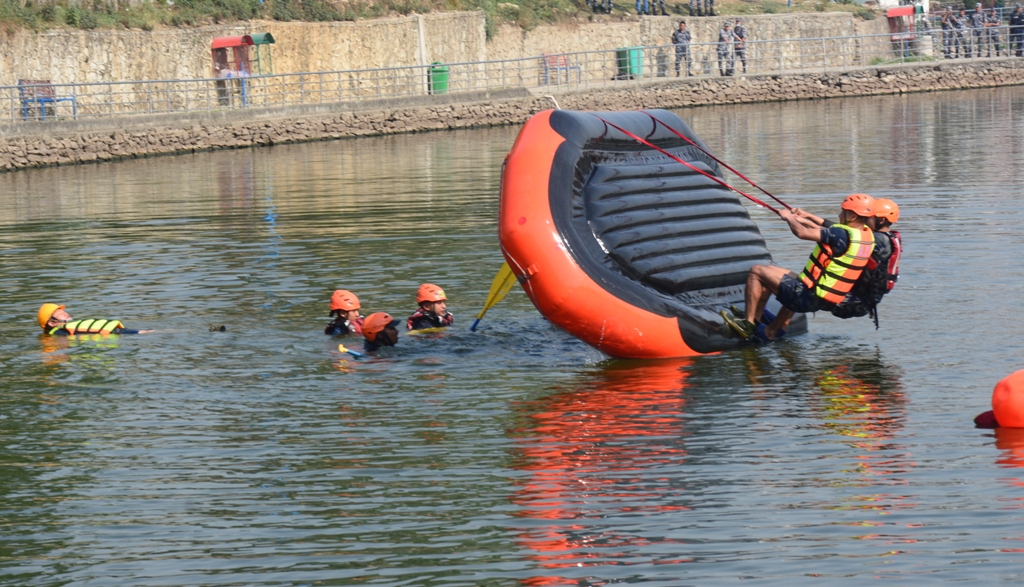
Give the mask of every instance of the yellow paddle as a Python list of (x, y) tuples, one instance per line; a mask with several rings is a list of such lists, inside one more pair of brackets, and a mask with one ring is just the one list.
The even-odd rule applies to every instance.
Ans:
[(504, 298), (509, 292), (517, 280), (509, 265), (506, 261), (499, 270), (492, 282), (491, 288), (482, 310), (478, 315), (470, 330), (475, 331), (479, 323), (488, 310)]
[(342, 344), (338, 344), (338, 350), (343, 353), (347, 353), (357, 358), (366, 356), (364, 354), (347, 348)]

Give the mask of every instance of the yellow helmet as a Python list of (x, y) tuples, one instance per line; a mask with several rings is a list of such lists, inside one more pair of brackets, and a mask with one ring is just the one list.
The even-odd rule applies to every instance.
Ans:
[(65, 305), (59, 305), (51, 303), (44, 303), (40, 308), (37, 315), (37, 319), (39, 326), (45, 330), (47, 323), (55, 312), (59, 309), (64, 309)]

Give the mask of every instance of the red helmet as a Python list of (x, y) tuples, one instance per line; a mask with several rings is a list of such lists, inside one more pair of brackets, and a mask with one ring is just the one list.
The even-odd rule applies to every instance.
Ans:
[(362, 325), (362, 332), (364, 337), (370, 342), (374, 342), (378, 334), (384, 330), (389, 325), (394, 327), (398, 325), (399, 321), (393, 318), (388, 314), (384, 312), (375, 312), (365, 318)]
[(419, 288), (417, 295), (417, 303), (446, 301), (447, 300), (445, 292), (439, 286), (428, 283), (424, 283)]
[(847, 210), (851, 211), (860, 216), (868, 218), (873, 217), (873, 210), (872, 206), (874, 199), (870, 196), (866, 194), (851, 194), (842, 203), (841, 208)]
[(899, 216), (899, 209), (896, 203), (888, 199), (878, 198), (880, 199), (875, 199), (873, 206), (874, 210), (874, 217), (883, 218), (887, 220), (891, 223), (897, 223)]
[(330, 303), (330, 311), (341, 310), (345, 311), (360, 310), (360, 303), (358, 299), (354, 294), (347, 290), (340, 290), (340, 289), (333, 292)]

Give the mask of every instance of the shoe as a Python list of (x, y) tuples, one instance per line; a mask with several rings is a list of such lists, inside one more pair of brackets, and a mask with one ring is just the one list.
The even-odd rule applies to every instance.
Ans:
[(744, 339), (750, 339), (756, 335), (756, 325), (748, 321), (744, 318), (737, 318), (733, 316), (726, 310), (722, 310), (720, 313), (727, 325), (731, 328)]
[(745, 312), (735, 305), (729, 305), (729, 309), (735, 317), (740, 318), (745, 318)]

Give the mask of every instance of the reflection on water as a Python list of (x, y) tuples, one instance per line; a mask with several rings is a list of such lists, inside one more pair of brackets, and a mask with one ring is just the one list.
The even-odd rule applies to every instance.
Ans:
[[(167, 157), (0, 175), (0, 316), (6, 325), (0, 355), (0, 583), (14, 585), (293, 585), (332, 584), (501, 585), (708, 584), (749, 579), (764, 583), (877, 580), (885, 584), (1021, 580), (1024, 442), (1012, 431), (976, 431), (970, 418), (987, 407), (993, 382), (1021, 367), (1014, 317), (1024, 280), (1014, 246), (1022, 243), (1020, 209), (1011, 195), (1024, 189), (1022, 88), (987, 91), (694, 109), (680, 112), (715, 151), (788, 202), (831, 217), (843, 195), (858, 190), (898, 200), (906, 250), (900, 283), (881, 308), (881, 331), (869, 321), (813, 316), (809, 334), (782, 343), (682, 361), (613, 362), (549, 325), (518, 290), (490, 312), (478, 333), (467, 332), (501, 261), (495, 231), (497, 181), (516, 128), (402, 136)], [(369, 361), (342, 356), (322, 333), (330, 292), (340, 286), (358, 293), (365, 313), (383, 309), (402, 319), (415, 308), (415, 290), (425, 280), (445, 287), (458, 326), (441, 336), (407, 337)], [(159, 330), (154, 335), (63, 339), (41, 336), (34, 315), (43, 300), (61, 301), (76, 316), (97, 315)], [(751, 209), (780, 266), (802, 267), (810, 248), (764, 210)]]
[[(521, 438), (517, 468), (529, 473), (512, 501), (523, 508), (517, 515), (539, 522), (517, 529), (519, 543), (534, 553), (531, 558), (551, 576), (532, 577), (527, 585), (575, 585), (577, 580), (559, 575), (559, 570), (602, 565), (668, 562), (636, 553), (638, 547), (650, 547), (656, 542), (642, 532), (633, 532), (628, 519), (687, 509), (687, 495), (692, 489), (685, 484), (672, 488), (685, 462), (685, 413), (686, 407), (685, 380), (689, 359), (642, 362), (624, 362), (581, 376), (582, 382), (569, 382), (567, 390), (517, 406), (525, 423), (515, 434)], [(677, 541), (665, 538), (656, 541), (664, 547)]]

